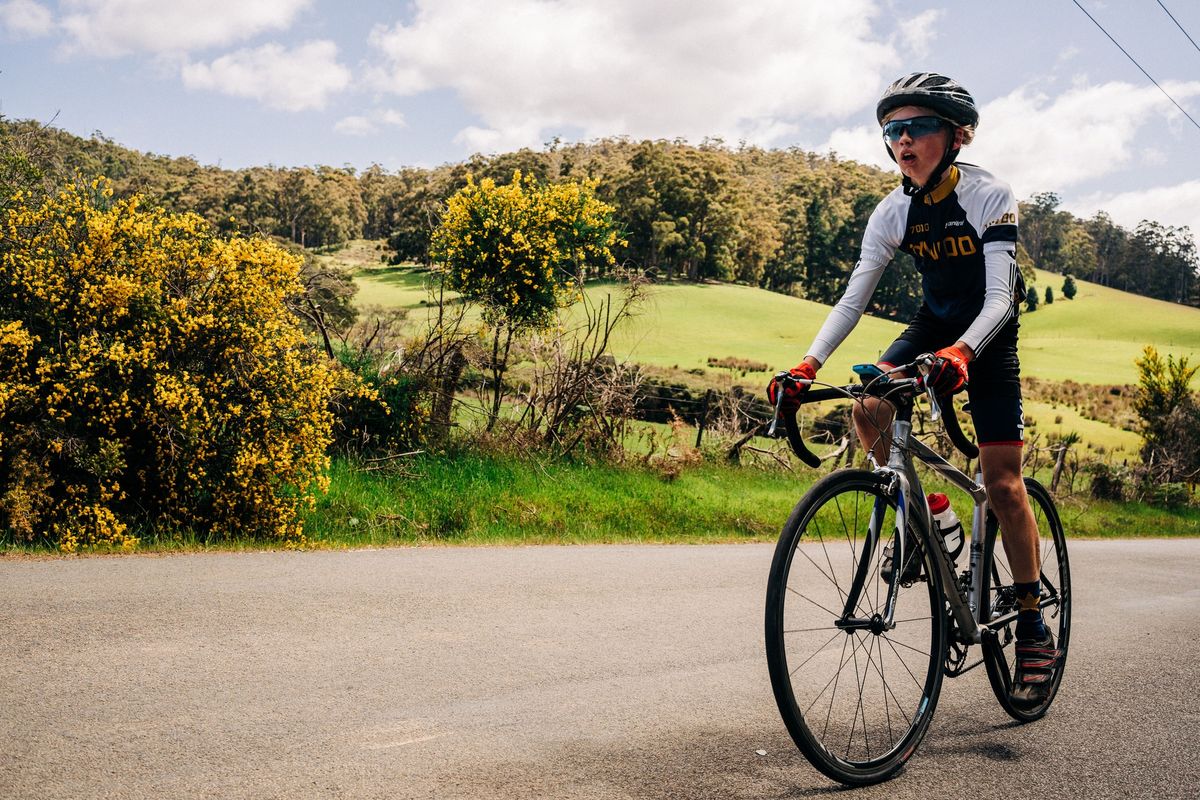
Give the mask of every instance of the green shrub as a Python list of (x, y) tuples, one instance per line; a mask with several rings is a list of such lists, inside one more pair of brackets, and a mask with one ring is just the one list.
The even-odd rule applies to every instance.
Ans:
[(1164, 508), (1174, 509), (1183, 508), (1190, 504), (1191, 496), (1188, 485), (1184, 483), (1152, 483), (1145, 486), (1143, 493), (1146, 501), (1152, 505)]
[(1127, 498), (1127, 489), (1131, 476), (1131, 472), (1127, 467), (1100, 462), (1094, 462), (1086, 467), (1086, 471), (1091, 474), (1091, 483), (1090, 492), (1093, 499), (1121, 501)]
[(411, 449), (424, 442), (429, 410), (425, 401), (428, 396), (427, 380), (423, 377), (382, 369), (383, 360), (379, 355), (343, 348), (337, 352), (338, 361), (359, 381), (354, 391), (344, 392), (333, 405), (335, 450), (348, 455), (371, 456)]

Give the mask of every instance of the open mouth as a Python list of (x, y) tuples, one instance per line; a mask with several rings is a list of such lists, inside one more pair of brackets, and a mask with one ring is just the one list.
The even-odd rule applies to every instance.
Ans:
[(903, 163), (911, 163), (915, 162), (916, 158), (915, 154), (911, 152), (906, 152), (900, 155), (900, 161)]

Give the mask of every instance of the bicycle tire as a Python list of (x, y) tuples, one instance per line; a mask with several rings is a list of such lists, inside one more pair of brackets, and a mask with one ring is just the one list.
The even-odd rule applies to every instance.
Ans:
[[(781, 533), (768, 580), (765, 622), (765, 636), (769, 673), (778, 708), (793, 741), (814, 766), (830, 778), (852, 786), (878, 783), (895, 775), (916, 750), (929, 726), (940, 692), (947, 641), (947, 625), (940, 576), (924, 546), (912, 548), (924, 565), (919, 580), (898, 588), (894, 629), (877, 633), (870, 630), (844, 632), (832, 626), (857, 579), (864, 584), (854, 616), (866, 616), (881, 609), (889, 587), (880, 574), (881, 553), (894, 536), (896, 499), (888, 494), (884, 478), (864, 470), (843, 470), (819, 480), (795, 507)], [(882, 509), (881, 533), (861, 578), (856, 577), (872, 510)], [(838, 704), (838, 686), (842, 675), (854, 683)], [(878, 726), (874, 734), (867, 732), (871, 722)]]
[[(997, 631), (996, 647), (984, 647), (988, 674), (995, 695), (1006, 712), (1020, 722), (1031, 722), (1045, 715), (1056, 696), (1064, 673), (1070, 640), (1071, 595), (1070, 572), (1065, 533), (1055, 505), (1048, 491), (1036, 480), (1025, 478), (1025, 484), (1039, 532), (1044, 619), (1052, 632), (1061, 655), (1051, 680), (1050, 692), (1045, 702), (1033, 709), (1022, 709), (1013, 705), (1009, 698), (1009, 691), (1014, 674), (1015, 663), (1012, 657), (1015, 634), (1015, 620)], [(1002, 544), (997, 548), (997, 539), (1002, 536), (996, 516), (989, 512), (985, 530), (984, 552), (981, 566), (985, 576), (983, 597), (987, 599), (983, 606), (991, 615), (980, 622), (1016, 611), (1016, 600), (1012, 588), (1012, 578)]]

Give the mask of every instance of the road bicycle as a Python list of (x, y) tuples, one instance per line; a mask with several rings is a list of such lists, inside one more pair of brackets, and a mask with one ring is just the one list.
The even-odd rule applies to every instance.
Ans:
[[(869, 396), (888, 400), (895, 409), (888, 463), (873, 470), (847, 468), (820, 479), (797, 504), (783, 528), (771, 567), (766, 597), (765, 636), (770, 677), (780, 713), (796, 745), (819, 771), (850, 786), (876, 783), (894, 776), (914, 753), (930, 725), (944, 677), (956, 677), (984, 663), (995, 696), (1009, 715), (1024, 723), (1043, 717), (1053, 701), (1062, 679), (1069, 642), (1071, 609), (1070, 573), (1064, 531), (1053, 500), (1040, 482), (1024, 479), (1039, 534), (1043, 614), (1061, 652), (1045, 702), (1035, 708), (1021, 709), (1010, 702), (1017, 605), (999, 524), (989, 508), (980, 473), (973, 480), (920, 440), (913, 428), (913, 408), (924, 393), (930, 399), (930, 420), (941, 419), (952, 444), (971, 460), (979, 451), (962, 433), (950, 398), (937, 398), (922, 380), (934, 358), (928, 354), (885, 373), (873, 365), (854, 367), (863, 384), (809, 389), (800, 396), (801, 405), (835, 398), (863, 403)], [(915, 464), (925, 464), (971, 498), (974, 506), (968, 555), (961, 571), (935, 525)], [(803, 462), (816, 468), (821, 462), (801, 438), (795, 412), (780, 408), (784, 392), (779, 390), (771, 436), (781, 420), (792, 449)], [(802, 381), (780, 372), (777, 382)]]

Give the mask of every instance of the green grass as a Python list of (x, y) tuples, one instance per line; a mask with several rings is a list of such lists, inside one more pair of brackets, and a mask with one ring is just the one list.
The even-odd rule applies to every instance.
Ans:
[(306, 523), (306, 535), (314, 545), (354, 546), (402, 543), (510, 544), (644, 542), (767, 541), (773, 539), (804, 486), (792, 475), (708, 465), (688, 469), (672, 481), (653, 468), (578, 464), (470, 454), (452, 458), (430, 457), (412, 461), (410, 476), (390, 476), (360, 471), (343, 462), (334, 465), (331, 488)]
[(1108, 455), (1122, 454), (1126, 457), (1137, 458), (1142, 445), (1141, 437), (1136, 433), (1119, 429), (1103, 422), (1085, 418), (1076, 410), (1066, 405), (1024, 400), (1023, 405), (1026, 422), (1026, 436), (1028, 440), (1035, 432), (1041, 434), (1043, 444), (1050, 438), (1060, 439), (1065, 435), (1073, 432), (1079, 434), (1085, 446), (1090, 445), (1093, 452), (1103, 448), (1103, 452)]
[(1062, 276), (1039, 271), (1037, 288), (1043, 294), (1047, 285), (1054, 290), (1056, 301), (1050, 305), (1041, 305), (1036, 312), (1022, 316), (1020, 354), (1023, 371), (1027, 374), (1058, 380), (1072, 379), (1084, 383), (1104, 384), (1137, 383), (1135, 362), (1147, 344), (1153, 344), (1161, 353), (1189, 357), (1192, 363), (1200, 363), (1200, 309), (1160, 301), (1077, 280), (1078, 293), (1072, 301), (1061, 298)]
[[(522, 545), (545, 544), (773, 542), (795, 503), (821, 474), (798, 466), (793, 473), (706, 462), (687, 466), (673, 479), (654, 467), (578, 464), (495, 455), (469, 454), (453, 456), (423, 456), (405, 462), (405, 474), (368, 473), (344, 461), (333, 463), (330, 488), (305, 519), (306, 549), (433, 545)], [(1080, 497), (1059, 498), (1060, 513), (1070, 538), (1124, 538), (1200, 536), (1200, 509), (1165, 510), (1138, 503), (1111, 503)], [(136, 551), (150, 553), (271, 550), (271, 543), (238, 539), (209, 543), (182, 536), (160, 539), (144, 538)], [(8, 543), (0, 551), (0, 556), (47, 556), (46, 548)], [(952, 501), (969, 529), (968, 499), (950, 490)], [(947, 491), (939, 481), (930, 480), (927, 491)], [(85, 553), (123, 552), (97, 548)]]
[[(649, 287), (646, 300), (636, 315), (618, 327), (610, 349), (617, 358), (669, 370), (704, 371), (699, 383), (737, 382), (743, 385), (766, 385), (770, 372), (736, 373), (708, 366), (708, 359), (732, 357), (768, 364), (771, 369), (785, 368), (799, 361), (829, 312), (827, 306), (750, 287), (727, 284), (676, 283)], [(1021, 317), (1021, 357), (1023, 374), (1055, 381), (1071, 380), (1094, 384), (1136, 384), (1135, 361), (1149, 343), (1161, 351), (1200, 362), (1200, 309), (1163, 302), (1077, 280), (1078, 294), (1072, 301), (1061, 297), (1062, 276), (1039, 271), (1036, 285), (1039, 295), (1050, 285), (1059, 299)], [(1030, 399), (1025, 406), (1044, 436), (1079, 433), (1085, 446), (1096, 452), (1136, 454), (1141, 446), (1136, 434), (1085, 417), (1063, 405), (1053, 408)], [(362, 264), (355, 273), (360, 288), (359, 305), (395, 305), (420, 313), (429, 300), (424, 275), (408, 269)], [(903, 328), (901, 324), (866, 316), (821, 372), (821, 378), (834, 384), (852, 380), (852, 365), (876, 360)], [(593, 302), (620, 291), (616, 285), (597, 283), (587, 289)], [(577, 307), (567, 317), (581, 315)]]
[[(454, 457), (429, 457), (412, 461), (410, 476), (389, 476), (355, 470), (343, 462), (335, 465), (330, 492), (320, 501), (305, 530), (314, 546), (381, 546), (393, 544), (510, 544), (647, 542), (676, 543), (773, 541), (791, 509), (819, 473), (801, 469), (787, 473), (706, 463), (686, 468), (672, 481), (653, 468), (540, 462), (477, 454)], [(1200, 536), (1200, 509), (1170, 511), (1133, 503), (1123, 505), (1069, 497), (1059, 502), (1069, 536), (1093, 538), (1183, 536)]]

